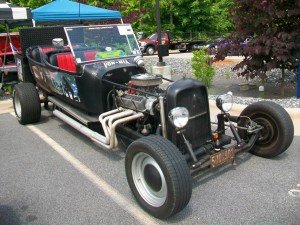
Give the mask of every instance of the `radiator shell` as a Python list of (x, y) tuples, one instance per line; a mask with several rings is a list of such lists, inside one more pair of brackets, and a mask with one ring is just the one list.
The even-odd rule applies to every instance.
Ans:
[(190, 143), (193, 150), (200, 147), (211, 140), (212, 135), (211, 131), (210, 116), (208, 95), (207, 91), (207, 87), (200, 82), (196, 80), (188, 78), (184, 78), (175, 82), (167, 88), (166, 97), (166, 113), (167, 127), (168, 139), (169, 139), (178, 146), (182, 145), (183, 143), (182, 137), (180, 136), (170, 121), (168, 117), (168, 112), (172, 109), (176, 107), (184, 107), (188, 109), (190, 119), (187, 125), (184, 129), (184, 134), (186, 138)]

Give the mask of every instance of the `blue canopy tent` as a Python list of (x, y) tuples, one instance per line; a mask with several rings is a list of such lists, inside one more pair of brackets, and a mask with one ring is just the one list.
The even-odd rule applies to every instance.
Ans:
[(49, 22), (68, 21), (99, 20), (116, 19), (120, 19), (122, 22), (120, 11), (109, 10), (92, 6), (87, 5), (80, 3), (67, 0), (57, 0), (42, 6), (31, 11), (32, 13), (34, 25), (39, 22)]

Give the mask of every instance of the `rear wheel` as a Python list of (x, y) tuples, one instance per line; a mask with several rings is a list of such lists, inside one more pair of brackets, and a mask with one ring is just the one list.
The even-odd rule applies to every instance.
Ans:
[[(294, 135), (294, 128), (293, 123), (289, 115), (284, 108), (274, 102), (262, 101), (247, 106), (241, 113), (240, 116), (245, 116), (250, 118), (251, 120), (260, 125), (263, 126), (258, 139), (253, 147), (250, 152), (256, 155), (268, 158), (274, 157), (280, 154), (286, 150), (290, 145), (293, 139)], [(247, 126), (249, 120), (242, 118), (239, 124), (241, 126)], [(243, 139), (247, 139), (247, 132), (240, 130), (240, 134)]]
[(25, 125), (25, 124), (34, 123), (39, 121), (41, 116), (41, 108), (39, 96), (37, 91), (35, 87), (32, 83), (19, 83), (14, 87), (13, 100), (13, 104), (15, 113), (19, 123)]
[(192, 183), (189, 169), (185, 160), (176, 147), (169, 141), (159, 136), (149, 136), (144, 138), (139, 139), (131, 144), (128, 148), (126, 155), (125, 164), (126, 174), (129, 185), (135, 197), (140, 205), (150, 214), (158, 218), (167, 218), (183, 209), (188, 203), (191, 197), (192, 189)]
[(179, 50), (180, 53), (184, 53), (188, 51), (186, 50)]

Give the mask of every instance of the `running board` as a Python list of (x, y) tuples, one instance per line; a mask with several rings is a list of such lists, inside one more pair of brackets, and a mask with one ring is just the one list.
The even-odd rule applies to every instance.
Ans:
[(93, 116), (89, 115), (78, 109), (74, 107), (67, 104), (61, 100), (53, 96), (49, 96), (48, 99), (48, 101), (52, 102), (53, 104), (57, 106), (63, 110), (68, 114), (83, 124), (87, 126), (91, 123), (99, 123), (99, 116)]

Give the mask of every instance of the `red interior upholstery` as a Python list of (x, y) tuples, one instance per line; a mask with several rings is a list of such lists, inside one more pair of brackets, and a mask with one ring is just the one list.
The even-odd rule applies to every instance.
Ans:
[(62, 69), (74, 72), (76, 72), (76, 67), (73, 57), (71, 53), (58, 53), (60, 54), (56, 54), (58, 67)]
[(47, 52), (52, 51), (56, 48), (52, 47), (44, 47), (41, 49), (42, 55), (46, 53)]
[(95, 60), (95, 56), (97, 52), (99, 52), (97, 49), (96, 51), (84, 52), (84, 56), (87, 62), (88, 61)]

